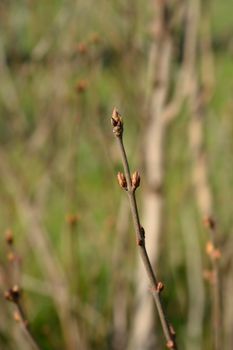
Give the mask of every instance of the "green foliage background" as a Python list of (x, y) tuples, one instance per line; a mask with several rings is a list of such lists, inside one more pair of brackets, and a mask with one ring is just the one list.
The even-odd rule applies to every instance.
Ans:
[[(115, 181), (115, 174), (121, 167), (118, 151), (115, 147), (109, 120), (113, 106), (117, 105), (125, 119), (126, 143), (133, 170), (139, 166), (140, 156), (134, 150), (140, 138), (143, 125), (144, 78), (146, 73), (150, 43), (149, 25), (151, 18), (149, 8), (143, 0), (131, 1), (117, 1), (31, 0), (1, 0), (0, 5), (0, 120), (1, 154), (7, 163), (1, 162), (0, 193), (1, 266), (3, 271), (7, 269), (6, 248), (3, 232), (9, 227), (14, 231), (18, 255), (22, 258), (22, 279), (25, 291), (24, 299), (33, 330), (43, 349), (63, 349), (58, 317), (50, 296), (42, 293), (44, 278), (34, 252), (28, 244), (26, 236), (33, 233), (33, 227), (26, 226), (20, 213), (23, 205), (17, 189), (35, 206), (42, 202), (40, 209), (41, 225), (46, 231), (57, 255), (71, 281), (72, 288), (83, 306), (81, 317), (92, 349), (111, 349), (113, 292), (116, 287), (116, 269), (112, 256), (118, 238), (115, 233), (117, 213), (122, 194)], [(184, 250), (182, 216), (193, 215), (195, 224), (193, 232), (198, 235), (204, 252), (205, 233), (197, 211), (190, 179), (190, 153), (187, 144), (188, 115), (184, 110), (169, 130), (166, 144), (165, 199), (165, 221), (158, 272), (166, 282), (165, 298), (169, 315), (174, 321), (181, 344), (184, 343), (188, 301)], [(213, 192), (215, 209), (221, 229), (223, 245), (232, 233), (233, 133), (233, 104), (232, 100), (233, 80), (232, 3), (226, 0), (222, 1), (214, 0), (211, 7), (212, 33), (215, 67), (215, 84), (214, 95), (209, 105), (205, 120), (205, 139), (211, 188)], [(135, 241), (130, 228), (124, 275), (129, 294), (133, 295), (136, 260)], [(2, 299), (1, 303), (7, 322), (7, 329), (0, 323), (0, 343), (2, 349), (13, 349), (11, 311)], [(69, 232), (66, 215), (77, 213), (79, 218), (77, 227), (73, 233), (73, 245), (76, 268), (70, 271), (70, 258), (67, 248)], [(206, 350), (210, 343), (210, 329), (207, 324), (205, 331)], [(80, 82), (87, 85), (85, 92), (77, 92)], [(5, 291), (4, 279), (1, 277), (1, 291)], [(129, 315), (134, 307), (129, 303)], [(143, 192), (143, 171), (141, 188)], [(206, 319), (209, 312), (207, 304)]]

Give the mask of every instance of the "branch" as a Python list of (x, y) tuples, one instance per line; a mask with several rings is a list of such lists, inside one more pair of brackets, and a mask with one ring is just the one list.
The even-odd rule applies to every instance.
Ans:
[(222, 349), (222, 323), (221, 300), (221, 284), (220, 275), (219, 260), (221, 257), (221, 253), (217, 246), (217, 242), (216, 235), (217, 237), (216, 225), (215, 221), (211, 217), (207, 217), (204, 221), (205, 226), (209, 229), (210, 240), (207, 244), (206, 248), (206, 252), (211, 260), (212, 270), (211, 274), (209, 279), (212, 285), (213, 299), (213, 315), (214, 343), (214, 350), (218, 350)]
[(166, 341), (167, 348), (177, 350), (177, 346), (175, 340), (175, 333), (172, 327), (168, 323), (161, 301), (160, 294), (164, 287), (163, 282), (158, 282), (154, 272), (151, 265), (148, 255), (145, 244), (145, 233), (143, 227), (141, 226), (135, 194), (136, 189), (140, 186), (140, 176), (138, 172), (134, 172), (131, 178), (129, 165), (126, 153), (123, 142), (123, 122), (121, 117), (115, 108), (112, 114), (111, 122), (112, 120), (113, 132), (116, 137), (121, 154), (125, 175), (122, 173), (118, 173), (118, 181), (121, 187), (127, 191), (128, 196), (135, 229), (136, 233), (136, 239), (139, 250), (140, 255), (142, 259), (146, 272), (151, 284), (151, 292), (153, 296), (155, 302)]
[(21, 303), (21, 292), (20, 288), (16, 285), (15, 286), (11, 288), (6, 292), (5, 293), (5, 299), (15, 304), (16, 310), (14, 314), (15, 321), (19, 322), (31, 345), (32, 349), (37, 350), (41, 350), (41, 349), (32, 333), (23, 307)]

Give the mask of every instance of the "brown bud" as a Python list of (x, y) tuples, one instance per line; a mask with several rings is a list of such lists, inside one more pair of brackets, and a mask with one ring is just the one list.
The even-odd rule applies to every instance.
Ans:
[(162, 292), (162, 291), (164, 288), (164, 284), (162, 282), (158, 282), (157, 287), (156, 285), (156, 289), (158, 293)]
[(127, 182), (124, 174), (120, 172), (118, 172), (117, 177), (119, 185), (124, 189), (127, 189)]
[(121, 122), (121, 116), (119, 112), (117, 110), (115, 106), (112, 113), (111, 122), (112, 120), (112, 125), (115, 126), (120, 122)]
[(221, 255), (221, 254), (220, 250), (214, 247), (213, 243), (209, 241), (208, 243), (207, 241), (206, 247), (206, 251), (207, 255), (208, 255), (213, 259), (217, 260), (220, 259)]
[(86, 92), (88, 85), (88, 84), (87, 80), (83, 79), (79, 81), (78, 82), (76, 85), (76, 91), (80, 94)]
[(120, 114), (117, 110), (118, 109), (114, 108), (112, 114), (111, 121), (113, 128), (113, 132), (116, 136), (120, 137), (122, 135), (123, 131), (123, 122), (122, 118)]
[(221, 251), (218, 249), (214, 249), (212, 254), (212, 258), (216, 260), (220, 259), (221, 257)]
[(214, 272), (209, 270), (204, 270), (203, 273), (203, 278), (211, 284), (214, 284), (216, 280)]
[(6, 300), (16, 303), (19, 301), (21, 295), (21, 291), (19, 287), (19, 286), (16, 285), (14, 286), (7, 291), (5, 292), (4, 296)]
[(131, 179), (132, 183), (132, 189), (135, 190), (140, 186), (140, 176), (138, 171), (135, 171), (132, 175)]
[(209, 217), (205, 217), (203, 221), (205, 227), (210, 228), (208, 229), (214, 230), (216, 226), (216, 224), (213, 218)]
[(142, 240), (144, 239), (138, 238), (137, 239), (137, 245), (139, 246), (143, 246), (144, 241)]
[(5, 233), (5, 238), (6, 242), (8, 245), (12, 245), (14, 241), (13, 234), (12, 230), (11, 229), (7, 229)]
[(7, 254), (7, 258), (9, 262), (14, 262), (18, 260), (16, 255), (12, 252), (10, 252)]
[(13, 315), (14, 319), (16, 322), (20, 322), (21, 320), (21, 319), (20, 315), (18, 311), (15, 311)]
[(170, 332), (173, 337), (177, 334), (176, 333), (172, 325), (170, 323), (169, 328)]
[(83, 42), (80, 42), (77, 46), (77, 50), (80, 54), (85, 55), (87, 53), (88, 49), (87, 45)]
[(212, 242), (208, 241), (206, 245), (206, 251), (207, 255), (211, 256), (214, 250), (214, 247)]
[(172, 340), (168, 340), (170, 341), (167, 341), (166, 345), (168, 349), (173, 349), (174, 347), (174, 342)]
[(76, 214), (68, 214), (66, 217), (66, 221), (71, 227), (75, 227), (76, 226), (79, 219), (79, 216)]
[(5, 299), (9, 301), (12, 301), (11, 296), (11, 295), (10, 291), (6, 291), (4, 294)]

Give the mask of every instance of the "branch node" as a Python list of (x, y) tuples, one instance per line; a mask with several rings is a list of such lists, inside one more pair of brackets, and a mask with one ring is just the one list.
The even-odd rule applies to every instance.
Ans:
[(18, 261), (18, 257), (13, 253), (15, 252), (10, 251), (7, 255), (7, 259), (10, 263)]
[(174, 338), (176, 335), (176, 333), (172, 325), (170, 323), (169, 327), (170, 333)]
[(203, 273), (203, 278), (212, 285), (216, 284), (215, 283), (216, 277), (213, 271), (209, 270), (204, 270)]
[(144, 240), (145, 238), (145, 231), (143, 227), (141, 225), (141, 230), (140, 228), (141, 234), (141, 236)]
[(5, 240), (7, 244), (11, 246), (12, 244), (13, 246), (14, 240), (13, 233), (11, 229), (7, 229), (5, 233)]
[(137, 245), (139, 246), (143, 246), (143, 244), (144, 242), (142, 238), (137, 238)]
[(208, 243), (207, 241), (206, 247), (206, 251), (207, 255), (208, 255), (214, 260), (219, 260), (221, 256), (221, 251), (219, 249), (215, 248), (213, 243), (209, 241)]
[(174, 349), (174, 347), (175, 345), (173, 340), (168, 340), (170, 341), (167, 341), (166, 345), (168, 349)]
[(160, 281), (157, 283), (156, 290), (159, 294), (160, 293), (162, 292), (164, 288), (164, 284)]
[(214, 230), (216, 228), (216, 224), (215, 220), (211, 217), (208, 216), (203, 219), (204, 226), (212, 230)]
[(21, 291), (18, 285), (16, 285), (14, 286), (4, 293), (4, 295), (5, 299), (9, 301), (14, 303), (18, 303), (19, 300), (21, 296)]
[(13, 315), (14, 320), (18, 323), (22, 321), (22, 320), (18, 311), (15, 311)]

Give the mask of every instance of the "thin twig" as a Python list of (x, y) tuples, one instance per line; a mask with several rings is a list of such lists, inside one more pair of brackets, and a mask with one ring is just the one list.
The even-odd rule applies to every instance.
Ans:
[[(207, 252), (210, 257), (213, 271), (205, 276), (213, 283), (213, 327), (214, 349), (218, 350), (222, 349), (222, 331), (221, 308), (221, 297), (220, 292), (221, 290), (219, 270), (219, 264), (220, 252), (216, 247), (216, 232), (215, 223), (210, 216), (213, 210), (213, 199), (208, 177), (208, 170), (206, 165), (205, 152), (203, 151), (204, 139), (204, 134), (203, 123), (205, 112), (206, 96), (208, 96), (208, 91), (203, 90), (202, 84), (206, 88), (205, 78), (202, 83), (198, 77), (198, 59), (199, 31), (201, 16), (201, 0), (189, 1), (186, 24), (187, 22), (186, 35), (184, 49), (184, 64), (185, 88), (188, 93), (187, 95), (191, 114), (189, 131), (190, 131), (189, 137), (193, 160), (193, 178), (196, 194), (198, 207), (202, 215), (207, 215), (205, 222), (210, 231), (210, 241), (207, 245)], [(201, 44), (203, 45), (202, 38)]]
[(41, 224), (41, 214), (38, 210), (38, 203), (36, 198), (34, 203), (30, 202), (26, 192), (23, 189), (18, 183), (13, 170), (5, 155), (5, 151), (0, 150), (0, 172), (6, 181), (6, 186), (10, 188), (14, 193), (14, 199), (16, 203), (16, 207), (20, 203), (18, 207), (20, 214), (28, 228), (26, 231), (29, 233), (33, 230), (33, 234), (29, 234), (27, 236), (30, 245), (38, 248), (34, 250), (37, 255), (38, 261), (41, 264), (43, 272), (48, 280), (50, 281), (53, 289), (52, 298), (57, 310), (63, 333), (66, 347), (67, 350), (76, 350), (79, 345), (84, 350), (86, 349), (86, 339), (84, 339), (84, 334), (79, 328), (76, 320), (71, 312), (71, 300), (66, 277), (49, 239)]
[(221, 302), (221, 283), (220, 279), (219, 260), (221, 257), (221, 253), (217, 246), (216, 238), (217, 234), (216, 229), (216, 223), (212, 218), (208, 217), (204, 220), (205, 225), (209, 230), (210, 236), (210, 240), (207, 244), (206, 249), (207, 254), (209, 255), (212, 267), (212, 278), (210, 278), (210, 282), (212, 282), (213, 306), (212, 316), (213, 320), (214, 340), (214, 350), (222, 350), (222, 325)]
[(162, 305), (161, 300), (160, 294), (164, 287), (163, 283), (158, 281), (152, 268), (148, 255), (145, 244), (145, 233), (143, 227), (141, 226), (135, 194), (135, 191), (140, 184), (140, 177), (138, 172), (135, 172), (131, 178), (129, 165), (125, 149), (123, 142), (123, 122), (121, 117), (115, 108), (113, 111), (111, 122), (112, 120), (113, 131), (116, 137), (121, 154), (125, 175), (121, 173), (118, 173), (118, 181), (121, 187), (125, 189), (127, 192), (130, 204), (133, 221), (136, 233), (136, 237), (137, 243), (141, 257), (149, 279), (151, 284), (151, 292), (153, 296), (158, 312), (163, 331), (165, 337), (167, 342), (166, 344), (168, 349), (178, 349), (175, 341), (175, 333), (173, 329), (169, 324), (165, 315), (164, 309)]
[(16, 312), (14, 314), (15, 321), (19, 322), (28, 340), (31, 345), (32, 349), (37, 350), (41, 350), (41, 349), (36, 340), (29, 326), (28, 320), (27, 320), (25, 311), (21, 303), (21, 292), (20, 288), (16, 285), (15, 286), (11, 288), (6, 292), (5, 293), (5, 299), (11, 302), (13, 302), (16, 308)]

